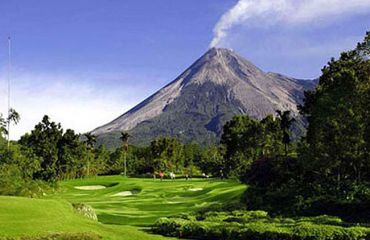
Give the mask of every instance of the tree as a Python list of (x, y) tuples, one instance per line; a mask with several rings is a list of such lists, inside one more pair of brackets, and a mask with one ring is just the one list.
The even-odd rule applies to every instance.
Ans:
[(290, 134), (291, 136), (290, 129), (291, 125), (296, 121), (295, 119), (291, 117), (291, 113), (290, 111), (286, 111), (282, 112), (279, 110), (277, 110), (278, 117), (280, 118), (280, 126), (283, 133), (282, 141), (284, 145), (285, 149), (285, 155), (287, 158), (288, 154), (288, 145), (289, 145), (291, 141)]
[(156, 139), (151, 142), (150, 147), (151, 158), (150, 160), (152, 164), (155, 171), (162, 170), (175, 171), (179, 171), (183, 169), (184, 165), (184, 146), (175, 138), (165, 137), (161, 137)]
[(85, 142), (86, 146), (90, 149), (94, 149), (94, 147), (96, 143), (96, 136), (91, 133), (85, 133), (84, 136), (86, 138)]
[(131, 136), (130, 134), (126, 132), (122, 132), (121, 135), (120, 140), (121, 140), (123, 144), (124, 154), (124, 176), (127, 176), (127, 155), (129, 144), (128, 146), (128, 141)]
[(185, 173), (191, 176), (196, 169), (196, 166), (199, 165), (200, 160), (201, 162), (201, 157), (202, 151), (200, 147), (197, 143), (193, 142), (188, 144), (183, 145), (183, 155), (184, 161), (183, 165)]
[(10, 109), (9, 110), (8, 116), (6, 119), (2, 117), (1, 113), (0, 116), (0, 135), (2, 136), (6, 135), (8, 140), (8, 150), (10, 146), (9, 133), (10, 127), (9, 127), (12, 123), (14, 124), (18, 124), (20, 120), (20, 116), (17, 111), (12, 108)]
[(34, 130), (31, 131), (31, 134), (27, 134), (21, 137), (20, 142), (23, 145), (32, 149), (34, 153), (38, 156), (42, 158), (41, 166), (41, 170), (36, 174), (36, 177), (48, 181), (56, 181), (58, 177), (58, 171), (57, 167), (58, 159), (58, 143), (62, 137), (63, 133), (63, 130), (60, 125), (50, 121), (49, 117), (45, 115), (40, 123), (35, 126)]
[(81, 136), (70, 129), (63, 130), (60, 123), (56, 123), (51, 121), (48, 116), (44, 116), (41, 122), (37, 124), (31, 133), (22, 136), (19, 143), (25, 147), (31, 149), (34, 154), (41, 159), (40, 164), (40, 169), (34, 176), (34, 178), (52, 182), (63, 179), (67, 179), (79, 177), (90, 176), (93, 172), (94, 176), (104, 169), (100, 161), (107, 158), (99, 156), (100, 152), (95, 154), (93, 147), (93, 138), (91, 135), (88, 143), (80, 141)]
[(211, 146), (204, 150), (201, 155), (201, 159), (199, 163), (199, 166), (202, 171), (203, 172), (207, 174), (211, 174), (214, 176), (220, 176), (220, 171), (224, 171), (225, 167), (226, 167), (225, 163), (224, 154), (224, 148), (221, 144), (220, 146)]
[[(90, 150), (93, 154), (95, 143), (96, 145), (96, 136), (91, 133), (85, 133), (84, 136), (86, 138), (85, 143), (88, 149), (89, 152)], [(87, 174), (89, 177), (90, 173), (90, 158), (87, 158)]]
[(4, 119), (2, 114), (0, 114), (0, 136), (3, 137), (7, 134), (7, 127), (6, 129), (7, 124), (5, 119)]
[(301, 151), (301, 155), (306, 157), (309, 161), (305, 167), (306, 172), (313, 176), (313, 179), (323, 192), (331, 194), (339, 199), (352, 200), (356, 199), (362, 186), (369, 184), (370, 178), (369, 174), (370, 144), (369, 134), (370, 94), (370, 62), (369, 58), (370, 48), (370, 32), (368, 32), (363, 42), (354, 50), (342, 53), (339, 59), (332, 59), (323, 69), (319, 84), (315, 91), (306, 92), (304, 105), (300, 107), (301, 111), (307, 118), (309, 124), (306, 137), (307, 145), (305, 151)]
[(234, 175), (234, 176), (238, 177), (246, 171), (247, 171), (252, 162), (260, 157), (262, 153), (263, 137), (263, 127), (261, 123), (257, 120), (251, 118), (247, 116), (235, 116), (232, 120), (228, 121), (225, 125), (223, 129), (223, 133), (221, 137), (221, 144), (225, 146), (226, 150), (225, 155), (225, 167), (224, 172), (226, 176)]
[(281, 140), (283, 139), (283, 132), (281, 128), (281, 123), (279, 118), (275, 118), (272, 114), (270, 114), (260, 121), (261, 125), (262, 124), (263, 129), (263, 133), (262, 137), (263, 137), (261, 148), (262, 146), (262, 154), (265, 159), (265, 157), (269, 158), (273, 158), (282, 154), (283, 150), (283, 144)]

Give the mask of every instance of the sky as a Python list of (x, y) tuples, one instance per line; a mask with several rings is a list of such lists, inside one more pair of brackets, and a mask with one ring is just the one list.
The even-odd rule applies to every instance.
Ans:
[(39, 0), (0, 0), (0, 111), (6, 115), (7, 100), (8, 52), (7, 36), (12, 38), (10, 75), (11, 83), (11, 104), (21, 115), (20, 124), (12, 127), (11, 138), (16, 140), (41, 120), (44, 114), (49, 115), (53, 121), (61, 122), (64, 128), (71, 128), (80, 133), (84, 133), (112, 120), (140, 102), (174, 79), (210, 47), (224, 47), (233, 49), (265, 71), (271, 71), (302, 79), (312, 79), (318, 77), (321, 69), (331, 57), (337, 57), (341, 51), (353, 48), (370, 29), (370, 0), (211, 0), (67, 0), (61, 1)]

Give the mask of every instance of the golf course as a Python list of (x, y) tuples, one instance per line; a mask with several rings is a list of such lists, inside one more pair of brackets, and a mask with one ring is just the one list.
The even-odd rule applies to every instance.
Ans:
[(37, 0), (23, 1), (2, 0), (0, 10), (0, 125), (0, 240), (336, 240), (370, 240), (370, 0), (309, 0), (149, 1), (96, 1), (92, 0), (54, 1)]
[[(5, 237), (38, 236), (42, 237), (52, 234), (73, 234), (81, 234), (70, 239), (82, 239), (85, 233), (91, 239), (102, 237), (104, 239), (163, 239), (164, 237), (147, 233), (148, 226), (152, 225), (158, 218), (192, 212), (215, 203), (223, 203), (238, 200), (246, 189), (245, 185), (231, 181), (224, 181), (204, 179), (194, 179), (188, 180), (182, 179), (170, 180), (127, 178), (120, 176), (103, 176), (91, 178), (63, 181), (57, 191), (50, 193), (46, 193), (42, 199), (36, 199), (17, 197), (0, 197), (0, 235)], [(79, 203), (87, 204), (95, 210), (99, 222), (89, 219), (79, 214), (73, 209), (73, 205)]]

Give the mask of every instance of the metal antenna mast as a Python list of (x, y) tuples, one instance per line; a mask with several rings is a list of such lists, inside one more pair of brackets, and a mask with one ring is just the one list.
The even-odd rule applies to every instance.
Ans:
[(7, 135), (7, 139), (8, 149), (9, 151), (10, 143), (10, 113), (11, 115), (10, 101), (11, 91), (10, 93), (11, 87), (11, 38), (9, 35), (8, 40), (8, 74), (7, 78), (8, 82), (8, 111), (7, 128), (8, 133)]

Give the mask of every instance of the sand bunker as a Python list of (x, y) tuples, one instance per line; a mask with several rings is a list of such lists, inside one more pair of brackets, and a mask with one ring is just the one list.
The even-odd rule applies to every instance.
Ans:
[(122, 191), (124, 192), (119, 192), (113, 195), (110, 196), (121, 196), (119, 197), (129, 196), (133, 195), (131, 191)]
[(182, 202), (173, 202), (169, 201), (166, 203), (171, 204), (180, 204)]
[(193, 188), (189, 189), (189, 191), (201, 191), (204, 189), (202, 188)]
[(83, 190), (96, 190), (105, 189), (106, 187), (102, 185), (91, 185), (89, 186), (77, 186), (73, 187), (76, 189)]

